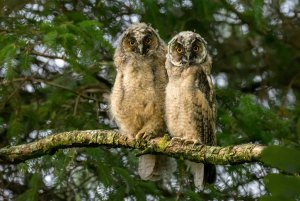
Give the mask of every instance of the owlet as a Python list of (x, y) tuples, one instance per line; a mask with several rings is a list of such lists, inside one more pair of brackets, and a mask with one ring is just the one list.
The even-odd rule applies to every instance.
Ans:
[[(125, 135), (130, 138), (146, 138), (153, 134), (158, 136), (164, 134), (166, 130), (166, 125), (164, 119), (165, 88), (167, 83), (167, 75), (165, 67), (165, 57), (167, 50), (166, 44), (160, 38), (158, 34), (152, 27), (142, 23), (137, 23), (129, 27), (120, 37), (114, 56), (114, 63), (116, 67), (117, 73), (114, 85), (112, 90), (110, 107), (112, 115), (120, 130), (121, 134)], [(138, 171), (141, 178), (145, 180), (158, 180), (162, 178), (168, 178), (176, 168), (176, 162), (174, 165), (174, 160), (166, 156), (158, 155), (151, 155), (147, 154), (139, 157), (139, 164)]]
[[(216, 145), (215, 124), (215, 95), (211, 77), (211, 68), (212, 62), (211, 58), (207, 52), (205, 40), (199, 34), (188, 31), (183, 31), (172, 38), (168, 45), (166, 65), (167, 72), (169, 79), (166, 90), (166, 120), (169, 132), (173, 137), (177, 137), (207, 145)], [(216, 171), (215, 166), (207, 164), (195, 163), (196, 162), (186, 161), (187, 166), (189, 167), (194, 177), (194, 184), (199, 190), (203, 189), (204, 183), (214, 183), (216, 176)]]

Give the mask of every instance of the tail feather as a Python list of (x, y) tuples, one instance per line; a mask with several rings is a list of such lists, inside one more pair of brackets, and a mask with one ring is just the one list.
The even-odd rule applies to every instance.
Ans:
[(170, 178), (172, 174), (176, 169), (176, 163), (175, 159), (162, 155), (151, 155), (147, 154), (139, 157), (139, 163), (138, 172), (141, 178), (141, 179), (146, 180), (156, 181), (162, 179), (166, 179)]
[(156, 158), (156, 156), (155, 155), (151, 155), (147, 154), (139, 157), (138, 172), (141, 178), (141, 179), (146, 180), (153, 180), (153, 181), (161, 179), (159, 177), (159, 175), (155, 175), (153, 174), (155, 166)]
[(193, 174), (195, 187), (199, 189), (199, 190), (203, 190), (205, 184), (211, 184), (215, 182), (216, 178), (216, 166), (211, 164), (205, 164), (192, 162), (190, 161), (186, 161), (186, 164), (190, 170), (192, 174)]
[(215, 182), (216, 180), (216, 166), (211, 164), (205, 164), (204, 167), (204, 183), (207, 184), (205, 183), (211, 184)]
[(204, 164), (200, 163), (197, 163), (189, 161), (185, 161), (185, 162), (187, 166), (190, 170), (193, 175), (194, 179), (194, 183), (195, 187), (199, 189), (199, 190), (203, 190), (204, 186)]

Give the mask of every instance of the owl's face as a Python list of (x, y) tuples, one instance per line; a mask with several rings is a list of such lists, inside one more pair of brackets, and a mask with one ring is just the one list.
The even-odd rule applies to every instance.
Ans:
[(168, 46), (168, 50), (167, 57), (172, 64), (176, 66), (184, 67), (188, 67), (188, 66), (200, 64), (204, 62), (205, 62), (207, 56), (206, 43), (204, 39), (198, 34), (190, 31), (185, 31), (178, 34), (169, 42)]
[(125, 52), (130, 53), (135, 53), (141, 55), (145, 55), (149, 54), (157, 49), (159, 45), (159, 41), (157, 33), (149, 26), (143, 23), (133, 25), (127, 29), (124, 36), (122, 40), (122, 47)]

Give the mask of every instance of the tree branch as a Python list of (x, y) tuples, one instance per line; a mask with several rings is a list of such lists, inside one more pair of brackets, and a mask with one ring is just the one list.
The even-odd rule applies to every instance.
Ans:
[(142, 153), (163, 154), (178, 158), (182, 158), (197, 162), (201, 162), (215, 164), (236, 164), (259, 161), (260, 156), (262, 151), (265, 147), (261, 145), (253, 144), (245, 144), (233, 146), (222, 147), (216, 146), (194, 145), (178, 138), (171, 138), (167, 136), (155, 138), (149, 141), (145, 140), (140, 140), (130, 139), (120, 134), (115, 130), (88, 130), (84, 131), (73, 131), (60, 133), (49, 136), (31, 143), (21, 145), (5, 147), (0, 149), (0, 163), (18, 163), (23, 162), (29, 159), (36, 158), (43, 155), (53, 154), (59, 149), (75, 147), (92, 147), (104, 145), (112, 147), (121, 147), (138, 149), (142, 151)]

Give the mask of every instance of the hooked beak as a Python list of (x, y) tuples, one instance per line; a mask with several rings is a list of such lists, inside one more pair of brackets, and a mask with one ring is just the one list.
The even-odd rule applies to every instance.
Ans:
[(189, 62), (190, 52), (187, 52), (182, 58), (182, 64), (187, 65), (185, 64), (189, 64)]
[(143, 44), (139, 44), (138, 47), (140, 53), (142, 54), (143, 52)]

